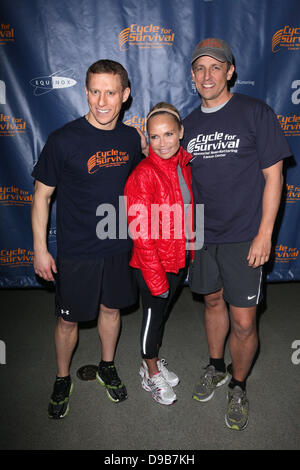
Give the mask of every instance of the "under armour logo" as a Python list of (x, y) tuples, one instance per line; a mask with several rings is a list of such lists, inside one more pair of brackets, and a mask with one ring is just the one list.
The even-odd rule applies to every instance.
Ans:
[(65, 310), (61, 309), (61, 314), (69, 315), (70, 311), (69, 313), (69, 310)]

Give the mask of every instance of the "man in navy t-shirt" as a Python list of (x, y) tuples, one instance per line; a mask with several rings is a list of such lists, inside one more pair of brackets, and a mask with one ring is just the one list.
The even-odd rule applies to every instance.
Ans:
[[(98, 319), (98, 330), (101, 343), (101, 359), (96, 378), (104, 386), (111, 401), (120, 402), (127, 398), (126, 388), (118, 376), (114, 363), (114, 355), (120, 328), (120, 309), (136, 303), (137, 292), (129, 262), (130, 258), (131, 242), (121, 221), (127, 221), (121, 197), (128, 176), (141, 159), (141, 143), (139, 133), (133, 128), (126, 126), (118, 120), (122, 106), (130, 95), (127, 72), (120, 63), (108, 60), (100, 60), (90, 66), (86, 75), (86, 94), (89, 106), (89, 113), (67, 124), (50, 135), (32, 174), (36, 181), (32, 210), (32, 222), (35, 254), (34, 267), (36, 274), (48, 281), (56, 280), (56, 307), (57, 323), (55, 333), (55, 341), (58, 371), (48, 410), (49, 417), (58, 419), (63, 417), (69, 412), (69, 399), (73, 386), (70, 376), (70, 362), (78, 337), (78, 322)], [(50, 199), (56, 188), (57, 192), (57, 262), (53, 259), (47, 248), (46, 238)]]
[(246, 396), (246, 378), (257, 350), (258, 341), (256, 329), (256, 308), (262, 297), (262, 267), (270, 257), (272, 233), (281, 198), (282, 184), (282, 160), (291, 154), (276, 117), (268, 105), (256, 99), (240, 94), (231, 94), (228, 84), (234, 73), (233, 57), (229, 45), (221, 39), (211, 38), (201, 41), (196, 47), (192, 56), (192, 77), (203, 103), (183, 121), (185, 130), (183, 146), (194, 156), (191, 162), (195, 203), (204, 204), (204, 247), (195, 253), (195, 260), (190, 270), (190, 286), (193, 292), (203, 294), (205, 302), (205, 321), (210, 357), (209, 365), (197, 384), (193, 396), (197, 401), (204, 402), (212, 398), (215, 388), (227, 382), (228, 374), (224, 361), (225, 340), (229, 330), (229, 318), (226, 301), (230, 308), (231, 329), (229, 344), (233, 369), (228, 396), (228, 405), (225, 420), (228, 427), (238, 430), (244, 429), (248, 422), (248, 400)]

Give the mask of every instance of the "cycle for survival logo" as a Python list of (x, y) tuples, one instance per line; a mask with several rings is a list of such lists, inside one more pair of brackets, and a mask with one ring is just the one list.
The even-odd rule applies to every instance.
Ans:
[(277, 54), (282, 47), (286, 47), (289, 51), (300, 51), (300, 27), (291, 27), (290, 25), (286, 25), (275, 33), (272, 38), (272, 52)]
[(187, 147), (187, 151), (195, 156), (201, 155), (204, 159), (211, 158), (218, 158), (226, 156), (226, 154), (231, 153), (237, 153), (239, 148), (240, 140), (236, 135), (226, 134), (217, 131), (217, 132), (210, 134), (200, 134), (195, 138), (190, 140)]
[(123, 152), (116, 149), (112, 149), (108, 151), (99, 151), (95, 154), (90, 157), (87, 163), (88, 173), (91, 174), (96, 173), (100, 168), (104, 168), (120, 166), (127, 163), (129, 160), (129, 155), (127, 152)]
[(131, 24), (130, 26), (122, 30), (119, 34), (119, 45), (121, 51), (127, 50), (131, 46), (137, 46), (140, 48), (148, 49), (149, 48), (161, 48), (165, 46), (172, 46), (175, 38), (175, 34), (172, 29), (165, 27), (155, 25), (151, 24), (149, 25), (145, 25)]

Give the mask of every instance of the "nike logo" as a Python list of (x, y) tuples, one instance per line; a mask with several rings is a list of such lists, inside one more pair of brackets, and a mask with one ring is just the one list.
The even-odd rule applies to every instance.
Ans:
[(256, 297), (256, 295), (252, 295), (254, 296), (248, 296), (248, 300), (250, 300)]

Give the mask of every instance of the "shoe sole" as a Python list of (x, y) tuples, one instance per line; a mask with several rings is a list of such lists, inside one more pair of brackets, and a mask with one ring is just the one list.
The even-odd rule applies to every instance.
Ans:
[[(68, 401), (67, 408), (64, 414), (57, 417), (51, 416), (48, 412), (48, 417), (51, 419), (61, 419), (65, 418), (68, 414), (70, 410), (69, 401)], [(68, 396), (68, 400), (71, 396), (74, 388), (73, 382), (71, 385), (70, 391)]]
[(104, 388), (105, 386), (107, 396), (111, 402), (112, 401), (114, 403), (118, 403), (123, 401), (127, 399), (127, 394), (125, 398), (121, 400), (119, 399), (115, 399), (110, 395), (109, 390), (105, 383), (100, 377), (97, 371), (96, 375), (96, 379)]
[[(215, 388), (213, 391), (208, 397), (201, 399), (195, 394), (194, 396), (193, 394), (193, 399), (194, 399), (199, 402), (205, 402), (209, 401), (213, 398), (215, 390)], [(217, 388), (225, 384), (229, 379), (229, 375), (227, 374), (225, 378), (216, 385), (216, 389)]]
[[(173, 404), (177, 399), (176, 395), (175, 398), (175, 399), (167, 401), (161, 401), (153, 394), (152, 393), (152, 398), (158, 403), (163, 405), (167, 405), (168, 406)], [(151, 393), (151, 388), (144, 384), (144, 381), (142, 381), (141, 385), (144, 390)]]
[[(171, 387), (175, 387), (176, 386), (179, 384), (180, 380), (179, 378), (174, 380), (173, 382), (171, 381), (169, 381), (164, 377), (167, 382)], [(142, 378), (143, 379), (145, 375), (144, 369), (145, 368), (141, 367), (139, 373), (139, 374)]]

